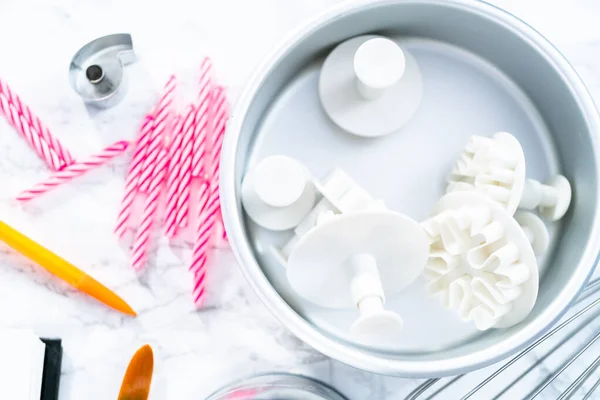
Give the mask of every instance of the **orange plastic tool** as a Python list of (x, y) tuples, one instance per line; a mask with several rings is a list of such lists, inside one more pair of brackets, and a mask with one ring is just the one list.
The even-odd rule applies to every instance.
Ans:
[(27, 237), (5, 223), (0, 221), (0, 240), (12, 248), (33, 261), (51, 273), (83, 292), (95, 298), (101, 302), (117, 310), (130, 315), (137, 316), (136, 312), (122, 299), (113, 292), (78, 268), (50, 251), (41, 245)]
[(130, 362), (125, 374), (117, 400), (147, 400), (149, 394), (153, 372), (154, 361), (152, 348), (148, 345), (143, 345), (134, 355)]

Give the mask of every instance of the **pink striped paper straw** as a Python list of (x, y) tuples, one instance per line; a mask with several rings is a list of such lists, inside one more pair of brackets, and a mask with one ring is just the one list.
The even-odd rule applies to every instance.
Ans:
[(57, 154), (55, 150), (48, 146), (48, 145), (34, 130), (23, 115), (21, 115), (14, 104), (8, 102), (8, 99), (0, 92), (0, 109), (9, 121), (28, 143), (52, 170), (58, 170), (64, 165), (62, 160)]
[(221, 147), (228, 117), (228, 107), (224, 89), (220, 87), (215, 89), (213, 108), (211, 113), (214, 123), (213, 136), (210, 141), (210, 158), (206, 172), (210, 176), (208, 185), (204, 186), (200, 195), (202, 208), (197, 227), (196, 238), (193, 249), (191, 269), (194, 274), (195, 281), (194, 288), (194, 300), (196, 304), (201, 305), (205, 292), (205, 283), (208, 255), (211, 245), (211, 241), (214, 237), (215, 225), (220, 212), (219, 191), (219, 171)]
[[(217, 133), (215, 124), (216, 118), (215, 110), (222, 106), (219, 104), (210, 104), (209, 111), (209, 117), (206, 125), (206, 129), (200, 129), (195, 140), (199, 144), (197, 152), (201, 161), (199, 166), (200, 176), (200, 189), (197, 195), (198, 209), (196, 232), (197, 236), (202, 229), (201, 227), (205, 219), (203, 213), (204, 213), (210, 190), (211, 179), (210, 172), (210, 168), (206, 164), (210, 162), (207, 158), (210, 158), (213, 145), (212, 140), (214, 140)], [(197, 253), (201, 251), (196, 245), (199, 242), (195, 242), (194, 252), (192, 258), (192, 262), (190, 266), (190, 270), (194, 271), (198, 266), (201, 260), (202, 254)], [(219, 101), (223, 101), (224, 97), (222, 98), (208, 97), (212, 100)], [(211, 92), (217, 92), (216, 89)], [(208, 137), (210, 131), (210, 138)]]
[(180, 227), (185, 226), (183, 223), (187, 220), (187, 213), (190, 197), (190, 177), (192, 162), (192, 141), (194, 130), (194, 121), (196, 113), (196, 109), (191, 103), (185, 113), (185, 120), (181, 135), (181, 140), (179, 152), (178, 165), (176, 166), (177, 172), (172, 172), (178, 174), (173, 177), (174, 181), (171, 184), (167, 193), (167, 219), (165, 224), (168, 231), (167, 236), (174, 237)]
[(192, 177), (201, 177), (204, 172), (204, 155), (205, 151), (200, 147), (205, 143), (203, 139), (207, 136), (209, 111), (209, 106), (211, 102), (211, 96), (213, 87), (212, 82), (213, 77), (212, 64), (209, 58), (205, 58), (200, 69), (199, 92), (197, 101), (198, 105), (198, 109), (196, 117), (196, 126), (194, 132), (192, 163)]
[[(178, 178), (175, 229), (183, 228), (187, 226), (189, 210), (190, 193), (193, 139), (195, 126), (192, 122), (184, 132), (182, 144), (181, 164)], [(193, 113), (192, 118), (195, 118), (195, 112), (189, 111)]]
[[(167, 191), (166, 218), (164, 222), (166, 237), (173, 237), (174, 234), (170, 235), (170, 226), (173, 230), (176, 213), (176, 195), (175, 197), (181, 154), (182, 147), (181, 145), (184, 127), (186, 122), (183, 115), (177, 115), (172, 136), (169, 144), (168, 151), (169, 169), (167, 173), (166, 183)], [(174, 197), (175, 201), (171, 201)]]
[(157, 158), (160, 153), (160, 150), (164, 145), (163, 141), (165, 132), (172, 127), (167, 126), (173, 122), (173, 118), (172, 111), (177, 83), (175, 76), (171, 74), (165, 86), (164, 92), (157, 105), (155, 115), (154, 113), (153, 131), (149, 141), (140, 175), (138, 186), (138, 190), (144, 193), (148, 192), (149, 188), (150, 180), (153, 169), (153, 165), (157, 162)]
[(115, 157), (121, 154), (127, 149), (129, 142), (125, 141), (119, 141), (102, 150), (100, 153), (90, 156), (86, 160), (69, 164), (62, 169), (50, 175), (47, 179), (20, 193), (17, 197), (17, 201), (26, 202), (52, 190), (63, 183), (69, 182), (76, 178), (97, 167), (106, 163)]
[[(197, 139), (201, 131), (205, 136), (207, 127), (207, 113), (212, 85), (212, 62), (206, 57), (200, 68), (200, 83), (196, 109), (193, 126), (185, 130), (185, 135), (183, 139), (183, 149), (179, 175), (177, 179), (177, 187), (173, 197), (169, 196), (168, 198), (171, 203), (176, 203), (176, 213), (174, 225), (171, 218), (168, 225), (168, 234), (171, 238), (176, 235), (178, 229), (188, 227), (192, 175), (194, 175), (193, 169), (198, 167), (203, 159), (203, 153), (199, 148), (199, 144), (201, 140)], [(204, 123), (198, 120), (204, 118)]]
[(46, 163), (52, 170), (58, 170), (74, 161), (70, 153), (49, 130), (41, 121), (37, 116), (33, 114), (28, 106), (24, 104), (16, 93), (14, 93), (6, 83), (0, 80), (0, 110), (15, 128)]
[(153, 229), (158, 217), (158, 209), (160, 196), (165, 186), (165, 179), (169, 166), (167, 149), (164, 143), (158, 151), (159, 153), (155, 160), (157, 160), (151, 175), (141, 223), (137, 232), (134, 244), (132, 260), (132, 265), (135, 270), (141, 270), (146, 264), (151, 243)]
[[(171, 144), (171, 148), (176, 148), (176, 158), (175, 162), (171, 164), (169, 174), (167, 186), (167, 202), (165, 224), (165, 232), (168, 237), (175, 237), (179, 226), (177, 217), (183, 208), (187, 209), (189, 202), (189, 187), (188, 172), (191, 167), (191, 159), (190, 150), (192, 145), (189, 141), (194, 128), (194, 122), (196, 111), (194, 105), (189, 105), (185, 115), (184, 122), (181, 128), (181, 132), (177, 136), (177, 141)], [(184, 219), (182, 214), (182, 220)]]
[(153, 130), (153, 123), (152, 112), (145, 118), (135, 142), (135, 148), (131, 163), (127, 174), (123, 199), (122, 199), (120, 211), (118, 215), (115, 231), (118, 237), (123, 238), (126, 232), (132, 211), (132, 206), (137, 193), (138, 182), (150, 136)]
[(136, 234), (133, 248), (132, 265), (135, 270), (141, 270), (146, 263), (151, 243), (153, 229), (156, 221), (159, 217), (158, 208), (160, 196), (165, 186), (165, 180), (169, 167), (168, 152), (167, 148), (173, 132), (174, 115), (172, 110), (174, 93), (176, 88), (176, 79), (172, 75), (165, 87), (165, 92), (159, 103), (155, 115), (153, 137), (147, 149), (144, 165), (147, 165), (147, 170), (143, 169), (140, 177), (139, 190), (147, 193), (141, 222)]
[(115, 233), (118, 237), (123, 238), (131, 221), (132, 208), (140, 185), (142, 181), (142, 175), (145, 167), (148, 169), (147, 176), (151, 169), (146, 167), (147, 157), (147, 153), (152, 139), (156, 124), (155, 117), (162, 102), (163, 106), (165, 97), (173, 97), (173, 92), (171, 86), (174, 82), (174, 77), (171, 76), (166, 85), (158, 104), (153, 109), (145, 118), (137, 138), (134, 153), (127, 175), (123, 199), (121, 203), (121, 208), (118, 215), (115, 229)]

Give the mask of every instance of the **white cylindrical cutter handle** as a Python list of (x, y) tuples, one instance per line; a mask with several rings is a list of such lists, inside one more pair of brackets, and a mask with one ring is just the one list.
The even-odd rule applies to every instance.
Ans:
[(383, 95), (386, 90), (398, 83), (404, 74), (406, 66), (406, 61), (403, 50), (393, 41), (385, 38), (374, 38), (366, 41), (358, 48), (354, 56), (354, 71), (356, 75), (357, 89), (364, 99), (370, 100), (375, 99)]
[(363, 254), (354, 255), (348, 262), (348, 271), (350, 279), (350, 289), (353, 301), (360, 309), (360, 304), (363, 299), (370, 297), (380, 297), (382, 300), (381, 305), (385, 297), (376, 261), (374, 257), (368, 254)]
[(531, 210), (535, 208), (542, 203), (542, 185), (539, 181), (531, 179), (526, 180), (522, 196), (520, 202), (520, 208)]
[(348, 262), (348, 271), (350, 279), (351, 291), (352, 298), (360, 313), (360, 317), (352, 324), (351, 331), (355, 334), (362, 335), (393, 336), (402, 330), (403, 324), (403, 320), (398, 314), (384, 309), (385, 298), (381, 280), (377, 264), (375, 259), (372, 255), (363, 253), (353, 256)]
[(270, 206), (281, 208), (290, 206), (300, 199), (306, 188), (308, 182), (308, 178), (303, 165), (293, 159), (286, 156), (277, 155), (268, 157), (263, 160), (256, 166), (254, 180), (254, 190), (261, 201)]
[(560, 194), (558, 189), (552, 186), (540, 183), (539, 181), (531, 179), (527, 179), (525, 183), (523, 194), (520, 203), (520, 207), (526, 209), (533, 209), (539, 206), (542, 207), (553, 207), (558, 203)]

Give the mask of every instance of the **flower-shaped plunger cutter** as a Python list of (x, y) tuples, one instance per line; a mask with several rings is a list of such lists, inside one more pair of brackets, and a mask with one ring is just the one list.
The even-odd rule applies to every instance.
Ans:
[(479, 136), (472, 136), (460, 158), (456, 163), (450, 176), (447, 192), (463, 190), (475, 190), (482, 193), (501, 204), (513, 215), (518, 207), (531, 210), (537, 208), (541, 215), (553, 221), (562, 218), (569, 208), (572, 195), (570, 183), (563, 175), (555, 175), (547, 186), (533, 179), (526, 179), (526, 165), (523, 150), (518, 140), (510, 134), (505, 132), (498, 132), (491, 138)]
[(319, 81), (319, 93), (324, 110), (335, 124), (348, 132), (359, 136), (372, 137), (382, 136), (398, 130), (415, 114), (421, 101), (422, 93), (422, 78), (417, 64), (413, 57), (393, 41), (385, 37), (373, 35), (365, 35), (350, 39), (340, 44), (328, 55), (321, 69)]
[(457, 310), (462, 321), (473, 321), (478, 329), (486, 330), (492, 327), (509, 327), (522, 321), (531, 311), (537, 298), (539, 279), (538, 265), (531, 241), (541, 243), (540, 249), (547, 246), (543, 232), (539, 239), (535, 236), (544, 224), (532, 214), (524, 218), (529, 228), (529, 236), (515, 219), (498, 203), (476, 192), (466, 191), (447, 194), (436, 205), (433, 216), (422, 224), (430, 239), (431, 244), (429, 258), (423, 275), (429, 280), (428, 289), (431, 294), (440, 295), (443, 307)]
[(403, 321), (398, 314), (384, 309), (385, 296), (402, 290), (420, 275), (427, 260), (429, 245), (426, 234), (418, 223), (403, 215), (392, 211), (359, 211), (332, 217), (319, 224), (302, 237), (292, 250), (287, 265), (287, 275), (291, 286), (299, 295), (315, 304), (329, 308), (358, 308), (361, 316), (352, 324), (351, 333), (360, 336), (383, 336), (394, 335), (402, 329)]
[(309, 173), (301, 163), (289, 157), (280, 155), (266, 157), (246, 174), (242, 183), (242, 203), (247, 214), (257, 224), (265, 228), (276, 231), (291, 229), (303, 220), (314, 205), (316, 198), (315, 189)]

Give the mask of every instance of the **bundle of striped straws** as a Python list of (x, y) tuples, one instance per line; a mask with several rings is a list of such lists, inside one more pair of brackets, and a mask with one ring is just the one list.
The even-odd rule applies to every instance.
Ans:
[[(0, 112), (46, 163), (53, 172), (45, 179), (16, 196), (21, 203), (28, 202), (74, 179), (124, 153), (129, 147), (133, 147), (133, 155), (126, 179), (124, 194), (115, 231), (123, 239), (129, 231), (134, 230), (132, 265), (136, 270), (141, 270), (147, 262), (156, 230), (163, 221), (165, 235), (170, 238), (181, 236), (183, 232), (193, 232), (193, 251), (190, 269), (194, 277), (193, 297), (196, 305), (203, 305), (206, 293), (206, 272), (209, 259), (209, 251), (215, 242), (224, 239), (219, 198), (219, 164), (221, 147), (229, 112), (224, 88), (214, 82), (211, 60), (205, 59), (201, 66), (197, 97), (180, 114), (176, 109), (177, 80), (175, 76), (170, 77), (157, 104), (144, 119), (137, 137), (132, 145), (127, 141), (117, 141), (99, 152), (77, 161), (22, 100), (0, 78)], [(136, 200), (143, 203), (141, 218), (136, 218), (134, 211)], [(193, 209), (196, 213), (195, 218), (190, 215)]]
[[(194, 302), (201, 307), (206, 297), (206, 272), (209, 259), (209, 250), (222, 233), (219, 196), (219, 165), (221, 146), (229, 114), (229, 110), (224, 88), (214, 82), (211, 60), (205, 59), (201, 66), (197, 97), (179, 114), (176, 107), (177, 81), (175, 76), (170, 77), (156, 106), (145, 118), (134, 144), (133, 156), (126, 179), (124, 194), (114, 233), (124, 239), (130, 231), (134, 231), (132, 251), (132, 267), (139, 271), (146, 265), (155, 235), (161, 221), (167, 238), (176, 238), (189, 231), (193, 231), (193, 251), (190, 269), (194, 277)], [(135, 215), (135, 205), (141, 200), (143, 204), (141, 217)], [(195, 209), (195, 219), (189, 214)]]
[(4, 81), (0, 78), (0, 115), (4, 115), (6, 119), (25, 140), (53, 172), (45, 180), (22, 192), (17, 196), (17, 200), (23, 203), (34, 199), (86, 173), (106, 163), (115, 157), (125, 152), (129, 145), (129, 141), (117, 141), (99, 152), (81, 160), (75, 160), (72, 155), (32, 111), (21, 99)]

